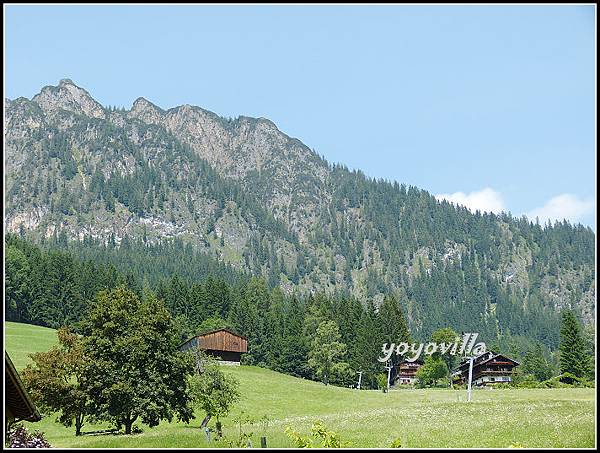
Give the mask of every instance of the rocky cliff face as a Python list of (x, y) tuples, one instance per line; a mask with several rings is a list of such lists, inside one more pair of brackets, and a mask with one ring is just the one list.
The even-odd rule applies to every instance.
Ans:
[[(317, 219), (316, 212), (332, 198), (326, 189), (328, 167), (326, 163), (299, 141), (284, 135), (270, 120), (241, 117), (234, 121), (228, 121), (200, 108), (187, 105), (164, 111), (140, 97), (126, 116), (131, 119), (137, 119), (147, 124), (160, 125), (212, 166), (220, 175), (237, 181), (247, 190), (251, 190), (271, 211), (275, 218), (289, 224), (293, 232), (299, 235), (301, 240), (306, 240), (306, 234)], [(269, 184), (256, 184), (259, 180), (269, 181)], [(302, 203), (294, 203), (301, 197)]]
[(186, 105), (164, 110), (139, 97), (129, 110), (105, 109), (86, 91), (65, 78), (56, 86), (45, 87), (31, 99), (5, 100), (6, 226), (8, 231), (26, 230), (38, 237), (49, 237), (63, 230), (71, 238), (93, 237), (118, 242), (124, 237), (144, 237), (149, 241), (177, 237), (208, 253), (248, 271), (266, 276), (287, 291), (346, 290), (358, 297), (378, 301), (389, 291), (407, 292), (414, 277), (449, 262), (461, 263), (461, 257), (474, 252), (478, 269), (506, 287), (515, 286), (526, 296), (534, 289), (545, 305), (559, 308), (570, 304), (579, 307), (587, 320), (592, 318), (595, 286), (593, 253), (586, 249), (595, 241), (592, 231), (568, 226), (563, 234), (583, 238), (581, 258), (573, 258), (565, 268), (560, 262), (555, 280), (548, 278), (543, 256), (548, 236), (510, 218), (476, 216), (437, 200), (421, 190), (373, 180), (339, 166), (330, 165), (298, 140), (285, 135), (268, 119), (243, 117), (231, 121), (198, 107)]

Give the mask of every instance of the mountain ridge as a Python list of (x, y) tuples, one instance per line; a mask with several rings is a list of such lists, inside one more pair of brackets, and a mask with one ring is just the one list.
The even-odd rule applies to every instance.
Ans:
[(347, 291), (363, 300), (381, 301), (386, 292), (396, 292), (406, 299), (409, 316), (417, 326), (428, 310), (452, 311), (452, 306), (439, 308), (445, 298), (459, 297), (441, 287), (434, 306), (415, 292), (415, 283), (440, 270), (448, 278), (456, 272), (464, 276), (464, 261), (473, 261), (485, 301), (473, 302), (474, 311), (482, 316), (494, 317), (493, 284), (514, 292), (523, 305), (536, 304), (556, 310), (573, 305), (587, 323), (593, 319), (595, 295), (593, 233), (589, 228), (560, 221), (548, 229), (508, 214), (473, 213), (412, 186), (371, 178), (338, 164), (330, 164), (302, 142), (283, 133), (269, 119), (240, 116), (233, 121), (189, 103), (165, 110), (140, 96), (128, 110), (102, 107), (86, 90), (63, 78), (56, 87), (45, 87), (31, 99), (5, 100), (7, 173), (6, 222), (8, 231), (26, 230), (35, 237), (51, 237), (63, 230), (72, 240), (90, 236), (100, 240), (147, 237), (149, 242), (175, 236), (218, 259), (266, 278), (286, 292)]

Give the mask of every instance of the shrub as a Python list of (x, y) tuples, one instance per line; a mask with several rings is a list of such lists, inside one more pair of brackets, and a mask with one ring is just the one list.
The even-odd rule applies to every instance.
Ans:
[(570, 373), (566, 372), (552, 379), (558, 379), (561, 383), (573, 386), (580, 387), (594, 387), (595, 383), (593, 381), (589, 381), (584, 378), (580, 378)]
[(232, 421), (238, 425), (239, 433), (237, 437), (233, 437), (229, 438), (223, 437), (222, 441), (226, 447), (231, 448), (239, 448), (252, 447), (252, 440), (253, 432), (249, 432), (245, 431), (243, 427), (247, 425), (254, 425), (257, 420), (249, 416), (243, 411), (241, 411), (240, 415), (232, 420)]
[(564, 372), (566, 373), (563, 373), (557, 377), (560, 382), (567, 384), (574, 385), (578, 384), (581, 380), (576, 376), (568, 372)]
[(303, 436), (298, 433), (288, 426), (285, 429), (286, 434), (291, 438), (297, 448), (345, 448), (349, 446), (349, 442), (343, 442), (340, 438), (338, 434), (332, 431), (328, 431), (321, 421), (318, 420), (313, 423), (311, 430), (311, 436), (315, 439), (321, 441), (321, 444), (315, 444), (314, 440), (307, 436)]
[(379, 389), (381, 389), (384, 393), (387, 392), (387, 375), (383, 373), (376, 375), (377, 384)]
[(516, 384), (516, 387), (521, 388), (539, 388), (541, 384), (537, 381), (533, 375), (526, 375), (522, 381)]
[(44, 433), (36, 430), (34, 433), (29, 433), (27, 429), (21, 425), (16, 425), (15, 427), (9, 430), (7, 446), (9, 448), (50, 448), (52, 447), (49, 442), (45, 438)]
[(401, 440), (399, 437), (395, 439), (391, 442), (389, 448), (400, 448), (402, 447)]

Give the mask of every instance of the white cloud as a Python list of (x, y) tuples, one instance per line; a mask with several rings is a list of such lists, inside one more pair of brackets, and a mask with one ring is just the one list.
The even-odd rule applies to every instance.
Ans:
[(439, 200), (444, 199), (453, 203), (465, 206), (473, 212), (479, 210), (482, 212), (488, 212), (499, 213), (506, 210), (503, 198), (500, 193), (488, 187), (478, 191), (474, 191), (467, 194), (463, 192), (457, 192), (450, 194), (439, 194), (434, 196)]
[(581, 222), (585, 216), (594, 213), (595, 207), (595, 201), (593, 198), (585, 200), (581, 199), (574, 195), (570, 194), (561, 194), (550, 199), (544, 206), (536, 208), (526, 214), (531, 221), (535, 221), (536, 217), (539, 217), (540, 224), (544, 225), (549, 219), (552, 223), (556, 220), (562, 221), (564, 218), (573, 223)]

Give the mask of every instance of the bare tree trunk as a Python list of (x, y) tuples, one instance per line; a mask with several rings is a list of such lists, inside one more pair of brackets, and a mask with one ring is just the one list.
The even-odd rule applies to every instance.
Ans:
[(200, 426), (200, 428), (204, 428), (208, 423), (209, 422), (211, 417), (210, 415), (206, 415), (206, 416), (203, 420)]

